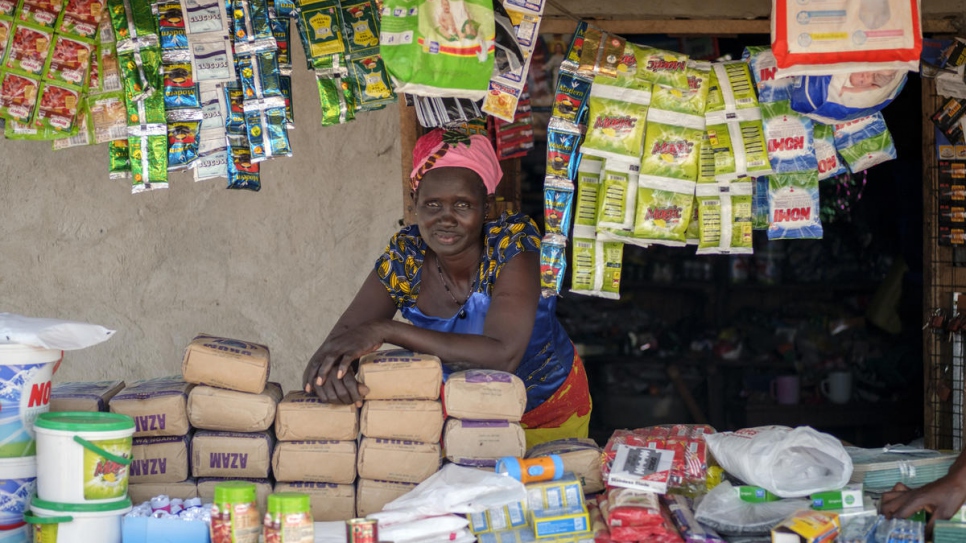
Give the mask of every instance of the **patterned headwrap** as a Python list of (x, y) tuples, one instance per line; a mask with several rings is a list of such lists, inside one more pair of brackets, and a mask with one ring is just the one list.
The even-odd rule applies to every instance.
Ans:
[(449, 167), (458, 167), (470, 169), (479, 175), (487, 190), (487, 194), (493, 194), (503, 175), (494, 150), (488, 138), (481, 135), (468, 136), (461, 132), (444, 130), (438, 127), (418, 139), (413, 151), (413, 168), (410, 179), (412, 189), (416, 190), (425, 173), (434, 168)]

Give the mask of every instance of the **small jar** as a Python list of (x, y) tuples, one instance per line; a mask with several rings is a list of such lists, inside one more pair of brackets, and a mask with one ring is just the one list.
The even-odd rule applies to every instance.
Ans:
[(265, 543), (314, 543), (314, 526), (311, 511), (310, 498), (308, 494), (289, 492), (283, 492), (268, 495), (267, 511), (263, 523)]
[(211, 509), (211, 521), (210, 530), (212, 543), (258, 543), (259, 537), (261, 531), (260, 518), (256, 502), (256, 488), (254, 484), (241, 481), (227, 481), (216, 485), (214, 489), (214, 502)]

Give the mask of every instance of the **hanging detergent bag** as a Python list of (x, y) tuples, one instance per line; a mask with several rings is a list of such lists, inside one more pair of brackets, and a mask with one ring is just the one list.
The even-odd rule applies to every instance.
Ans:
[(771, 43), (780, 76), (850, 73), (861, 70), (895, 70), (918, 71), (920, 54), (922, 50), (922, 36), (919, 0), (844, 0), (833, 4), (824, 0), (772, 0), (772, 21)]
[(874, 114), (892, 102), (901, 91), (907, 79), (907, 73), (899, 70), (864, 70), (841, 74), (818, 76), (795, 77), (791, 92), (791, 108), (811, 118), (827, 124), (852, 120)]
[(396, 92), (422, 96), (455, 97), (479, 100), (485, 97), (493, 70), (495, 26), (492, 3), (486, 0), (389, 0), (384, 3), (381, 21), (380, 52), (387, 70), (393, 79)]

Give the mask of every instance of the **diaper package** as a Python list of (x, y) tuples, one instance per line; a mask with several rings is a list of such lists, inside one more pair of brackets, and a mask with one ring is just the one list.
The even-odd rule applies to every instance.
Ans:
[(898, 70), (864, 70), (841, 74), (817, 76), (804, 76), (795, 78), (791, 91), (791, 106), (794, 110), (826, 124), (852, 120), (871, 115), (880, 111), (894, 100), (902, 90), (907, 79), (907, 72)]

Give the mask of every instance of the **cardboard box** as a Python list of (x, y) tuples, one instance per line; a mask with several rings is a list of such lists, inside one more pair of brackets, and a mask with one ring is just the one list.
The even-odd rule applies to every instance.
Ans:
[(442, 405), (439, 401), (427, 400), (376, 400), (365, 402), (362, 408), (360, 420), (361, 433), (366, 437), (405, 440), (432, 443), (440, 441), (444, 419)]
[(363, 479), (359, 479), (357, 484), (356, 499), (356, 511), (359, 517), (364, 517), (370, 514), (380, 512), (386, 504), (408, 493), (418, 485), (411, 483), (404, 483)]
[(256, 487), (256, 499), (260, 513), (266, 511), (268, 495), (273, 492), (273, 486), (271, 481), (267, 479), (233, 478), (204, 478), (197, 481), (198, 495), (205, 504), (212, 503), (214, 498), (214, 492), (215, 486), (219, 483), (227, 481), (242, 481), (254, 483)]
[(248, 433), (197, 431), (191, 442), (191, 459), (192, 476), (198, 477), (247, 478), (260, 479), (267, 478), (270, 473), (274, 440), (268, 432)]
[(169, 518), (135, 517), (123, 516), (121, 527), (121, 540), (127, 543), (165, 543), (169, 542), (190, 543), (207, 543), (210, 539), (208, 524), (202, 520), (192, 521), (186, 521), (176, 518)]
[(750, 485), (740, 485), (732, 487), (741, 500), (750, 503), (764, 503), (778, 501), (782, 499), (769, 491), (761, 487)]
[(310, 495), (312, 516), (315, 522), (326, 522), (343, 521), (356, 518), (356, 488), (354, 484), (341, 484), (306, 482), (277, 482), (274, 488), (274, 492), (296, 492)]
[(346, 405), (324, 403), (314, 394), (310, 394), (303, 391), (288, 392), (278, 405), (276, 415), (275, 428), (276, 436), (279, 441), (329, 440), (344, 441), (357, 439), (359, 432), (359, 410), (354, 404)]
[(131, 500), (135, 505), (148, 501), (152, 498), (159, 495), (167, 495), (171, 498), (178, 498), (183, 500), (191, 498), (198, 497), (198, 489), (195, 479), (187, 479), (187, 480), (175, 483), (130, 483), (128, 487), (128, 493)]
[(276, 445), (272, 460), (272, 466), (276, 481), (304, 481), (343, 484), (352, 484), (356, 479), (357, 446), (355, 441), (300, 441), (296, 442), (280, 442)]
[(442, 383), (442, 366), (439, 359), (431, 355), (419, 354), (400, 349), (371, 353), (361, 358), (357, 380), (369, 387), (369, 392), (366, 396), (366, 400), (414, 399), (437, 400), (439, 396)]
[(113, 381), (79, 382), (73, 382), (57, 383), (53, 385), (50, 400), (50, 412), (77, 411), (88, 411), (92, 412), (107, 411), (110, 400), (121, 390), (125, 387), (125, 382), (120, 380)]
[(601, 465), (603, 452), (593, 439), (569, 438), (544, 443), (527, 450), (526, 458), (532, 458), (554, 454), (560, 456), (564, 466), (565, 471), (573, 473), (580, 482), (585, 493), (591, 494), (603, 491), (605, 487), (602, 476)]
[(497, 459), (505, 456), (522, 457), (526, 451), (526, 440), (524, 432), (519, 423), (500, 421), (474, 421), (449, 418), (446, 423), (443, 442), (446, 458), (455, 463), (470, 466), (494, 467)]
[(863, 498), (863, 489), (861, 484), (851, 484), (842, 489), (831, 491), (812, 494), (809, 498), (812, 502), (811, 508), (817, 510), (830, 510), (843, 509), (857, 507), (863, 507), (864, 503)]
[(260, 394), (265, 388), (270, 373), (270, 355), (268, 347), (249, 342), (201, 334), (194, 338), (186, 348), (182, 364), (183, 377), (188, 382), (256, 394)]
[(205, 386), (196, 386), (188, 396), (188, 414), (191, 425), (200, 429), (235, 432), (258, 432), (268, 430), (275, 421), (276, 407), (282, 396), (281, 386), (276, 383), (268, 383), (261, 394), (254, 394)]
[(129, 479), (131, 484), (142, 483), (174, 483), (186, 480), (190, 476), (189, 469), (189, 447), (191, 434), (179, 437), (174, 436), (147, 438), (137, 438), (133, 439), (132, 460), (129, 469)]
[(837, 515), (820, 511), (802, 510), (797, 512), (774, 527), (771, 532), (773, 543), (821, 543), (834, 541), (839, 531), (839, 521)]
[(526, 408), (527, 398), (524, 383), (519, 377), (510, 373), (493, 370), (480, 369), (457, 372), (450, 375), (446, 382), (443, 396), (447, 416), (461, 419), (476, 420), (503, 420), (517, 422), (521, 420)]
[(194, 385), (187, 383), (179, 375), (145, 380), (137, 381), (114, 396), (109, 403), (110, 411), (133, 417), (136, 425), (134, 437), (182, 436), (188, 433), (190, 426), (187, 414), (187, 396)]
[(491, 509), (478, 513), (466, 515), (470, 522), (469, 527), (472, 533), (477, 534), (488, 532), (500, 532), (528, 526), (528, 517), (526, 505), (521, 501), (498, 508)]
[(589, 513), (585, 507), (571, 509), (553, 510), (535, 510), (530, 512), (530, 524), (536, 538), (587, 533), (590, 529)]
[(440, 469), (441, 460), (439, 444), (371, 438), (363, 437), (360, 444), (357, 465), (359, 477), (365, 479), (410, 483), (420, 483)]
[(536, 510), (578, 509), (585, 506), (584, 492), (579, 482), (572, 473), (565, 473), (564, 478), (557, 480), (526, 484), (527, 498), (527, 509), (531, 511)]

